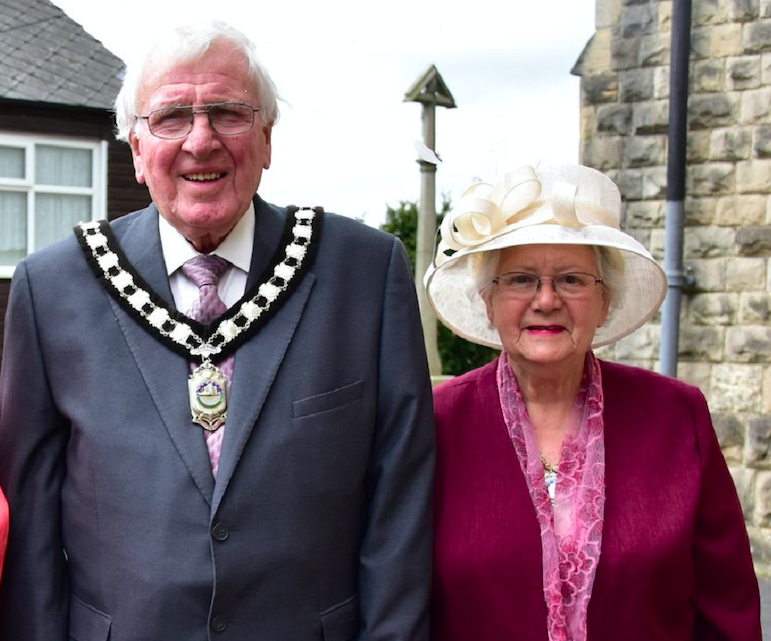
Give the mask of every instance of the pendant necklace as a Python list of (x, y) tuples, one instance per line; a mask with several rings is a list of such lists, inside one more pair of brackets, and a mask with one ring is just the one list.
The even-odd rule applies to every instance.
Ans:
[(558, 465), (553, 465), (547, 462), (547, 461), (543, 455), (541, 455), (540, 460), (544, 470), (544, 480), (552, 507), (555, 503), (556, 486)]

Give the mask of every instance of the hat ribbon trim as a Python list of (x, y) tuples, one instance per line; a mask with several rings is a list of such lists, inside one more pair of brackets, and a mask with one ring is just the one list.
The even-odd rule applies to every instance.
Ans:
[(456, 207), (445, 215), (439, 230), (440, 236), (435, 259), (435, 266), (441, 265), (456, 252), (471, 249), (505, 233), (533, 225), (555, 224), (565, 227), (582, 227), (592, 225), (600, 225), (618, 228), (618, 223), (610, 212), (589, 202), (581, 203), (577, 196), (577, 185), (562, 181), (554, 182), (550, 197), (541, 198), (542, 186), (533, 167), (525, 166), (507, 173), (502, 180), (494, 185), (477, 180), (464, 190)]

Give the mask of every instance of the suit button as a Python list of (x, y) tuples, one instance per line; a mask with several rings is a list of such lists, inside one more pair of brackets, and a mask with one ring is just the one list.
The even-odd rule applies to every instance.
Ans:
[(217, 523), (212, 529), (212, 536), (218, 541), (224, 541), (228, 538), (229, 534), (229, 530), (225, 525), (221, 523)]
[(227, 622), (226, 618), (222, 615), (217, 615), (211, 619), (211, 629), (215, 632), (223, 632), (227, 627)]

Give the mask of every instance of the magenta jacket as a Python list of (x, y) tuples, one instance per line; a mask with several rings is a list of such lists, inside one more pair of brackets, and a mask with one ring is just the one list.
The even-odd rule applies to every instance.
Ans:
[[(588, 641), (687, 641), (694, 640), (753, 641), (761, 639), (759, 593), (740, 503), (714, 432), (705, 399), (696, 387), (642, 369), (601, 362), (605, 405), (606, 499), (602, 549), (588, 613)], [(500, 410), (495, 377), (496, 361), (434, 389), (437, 437), (432, 634), (433, 641), (547, 641), (546, 610), (543, 594), (540, 538), (535, 512)]]

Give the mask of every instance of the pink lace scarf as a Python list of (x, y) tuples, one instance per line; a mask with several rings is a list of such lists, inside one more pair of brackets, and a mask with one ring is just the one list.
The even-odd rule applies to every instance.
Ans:
[(533, 501), (541, 534), (544, 592), (548, 615), (547, 625), (550, 641), (585, 641), (587, 637), (587, 611), (601, 549), (605, 496), (605, 476), (603, 422), (603, 396), (599, 363), (591, 352), (586, 357), (583, 376), (576, 403), (581, 418), (578, 425), (569, 430), (564, 439), (558, 468), (554, 507), (551, 503), (545, 484), (544, 471), (534, 434), (520, 390), (504, 352), (500, 358), (497, 371), (498, 390), (504, 419)]

